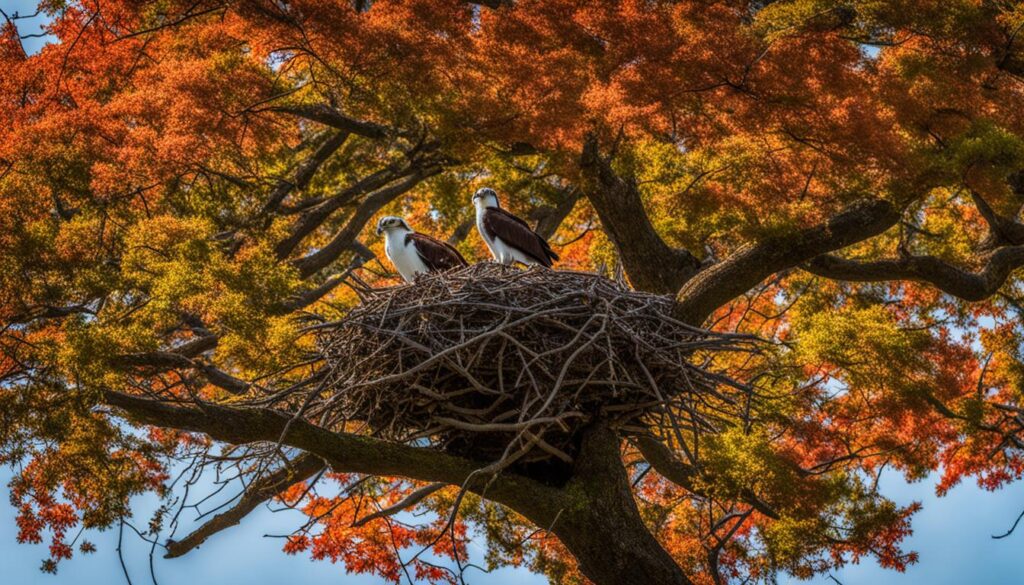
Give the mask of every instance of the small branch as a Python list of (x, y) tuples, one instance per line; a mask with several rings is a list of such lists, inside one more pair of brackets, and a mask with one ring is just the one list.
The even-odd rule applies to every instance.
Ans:
[(313, 455), (304, 454), (274, 472), (251, 483), (237, 504), (228, 510), (217, 515), (181, 540), (167, 542), (165, 558), (174, 558), (182, 556), (202, 544), (211, 536), (223, 530), (236, 525), (255, 508), (294, 484), (305, 480), (324, 468), (324, 462)]
[(289, 235), (275, 246), (275, 254), (280, 259), (284, 259), (291, 254), (303, 239), (315, 230), (335, 212), (355, 200), (358, 196), (384, 188), (388, 184), (416, 173), (417, 169), (411, 164), (406, 164), (403, 168), (392, 165), (369, 175), (342, 190), (333, 196), (317, 203), (304, 211)]
[(303, 309), (319, 300), (345, 281), (355, 270), (376, 257), (372, 251), (364, 245), (354, 240), (348, 248), (356, 252), (352, 260), (343, 272), (329, 277), (324, 283), (293, 298), (282, 304), (279, 310), (273, 311), (285, 314)]
[(1011, 535), (1015, 530), (1024, 517), (1024, 511), (1022, 511), (1008, 531), (1003, 534), (999, 535), (993, 535), (992, 538), (995, 539), (1002, 539), (1007, 537)]
[(214, 366), (194, 360), (179, 353), (167, 351), (156, 351), (144, 353), (124, 354), (116, 357), (113, 361), (113, 365), (120, 367), (149, 367), (161, 369), (170, 369), (177, 368), (198, 370), (212, 384), (230, 392), (234, 394), (242, 394), (248, 391), (251, 384), (224, 371)]
[(343, 130), (335, 133), (326, 140), (305, 160), (297, 168), (294, 177), (291, 181), (280, 180), (274, 188), (260, 212), (260, 216), (267, 216), (277, 210), (283, 200), (292, 192), (306, 187), (322, 164), (343, 145), (351, 133)]
[(445, 483), (432, 483), (418, 489), (409, 494), (406, 498), (391, 506), (382, 509), (367, 516), (357, 520), (353, 523), (352, 527), (360, 527), (376, 519), (391, 516), (401, 511), (415, 506), (427, 497), (445, 487)]
[[(697, 469), (678, 460), (666, 446), (655, 439), (650, 437), (640, 437), (635, 440), (636, 447), (659, 475), (697, 495), (703, 495), (700, 490), (696, 489), (694, 482), (699, 474)], [(760, 513), (775, 520), (780, 517), (777, 511), (761, 500), (750, 489), (743, 489), (740, 495), (743, 501)]]
[(329, 243), (313, 253), (293, 261), (294, 266), (298, 269), (303, 278), (310, 276), (331, 263), (346, 249), (351, 245), (370, 218), (384, 206), (416, 186), (424, 179), (437, 174), (442, 170), (436, 166), (430, 168), (418, 170), (404, 180), (374, 193), (365, 199), (359, 206), (345, 225), (332, 239)]

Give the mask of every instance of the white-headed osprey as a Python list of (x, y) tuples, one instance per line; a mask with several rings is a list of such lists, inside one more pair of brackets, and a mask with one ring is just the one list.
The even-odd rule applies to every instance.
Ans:
[(460, 253), (451, 245), (427, 235), (414, 232), (401, 217), (387, 216), (380, 219), (377, 226), (377, 233), (385, 235), (385, 253), (405, 281), (413, 282), (416, 274), (440, 271), (468, 265)]
[(476, 221), (478, 230), (497, 262), (511, 264), (517, 261), (527, 265), (538, 264), (550, 268), (559, 257), (549, 246), (545, 239), (540, 236), (522, 219), (500, 208), (497, 193), (491, 188), (480, 188), (472, 197), (476, 208)]

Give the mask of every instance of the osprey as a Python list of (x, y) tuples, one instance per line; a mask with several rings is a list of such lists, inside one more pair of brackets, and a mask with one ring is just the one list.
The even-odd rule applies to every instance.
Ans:
[(385, 253), (405, 281), (413, 282), (416, 274), (441, 271), (456, 267), (463, 267), (469, 265), (453, 246), (427, 235), (414, 232), (402, 218), (387, 215), (379, 220), (377, 228), (378, 235), (383, 233), (385, 237)]
[(550, 268), (554, 260), (558, 260), (559, 256), (551, 249), (545, 239), (539, 235), (522, 219), (500, 208), (496, 192), (489, 188), (481, 188), (473, 195), (473, 201), (476, 208), (476, 221), (478, 230), (497, 262), (511, 264), (517, 261), (527, 265), (541, 265)]

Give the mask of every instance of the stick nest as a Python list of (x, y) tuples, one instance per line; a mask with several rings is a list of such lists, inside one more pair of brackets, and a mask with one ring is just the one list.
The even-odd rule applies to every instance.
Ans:
[(663, 436), (673, 433), (717, 430), (742, 409), (747, 388), (711, 370), (721, 352), (752, 351), (751, 338), (711, 333), (672, 319), (670, 298), (633, 291), (618, 283), (593, 274), (535, 268), (523, 270), (486, 262), (453, 271), (420, 276), (414, 284), (368, 291), (362, 303), (341, 320), (320, 327), (319, 346), (327, 367), (323, 400), (336, 423), (361, 423), (371, 435), (392, 440), (428, 442), (449, 451), (481, 459), (499, 467), (549, 461), (570, 463), (578, 447), (579, 431), (596, 416), (611, 421), (623, 434), (642, 433)]

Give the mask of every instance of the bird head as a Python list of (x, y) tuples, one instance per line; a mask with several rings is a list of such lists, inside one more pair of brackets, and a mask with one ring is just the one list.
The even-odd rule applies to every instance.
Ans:
[(396, 216), (386, 216), (381, 218), (378, 222), (376, 231), (378, 235), (380, 235), (387, 231), (397, 229), (403, 229), (407, 231), (412, 231), (411, 229), (404, 219)]
[(488, 187), (484, 187), (476, 191), (473, 197), (474, 204), (484, 207), (500, 207), (496, 191)]

